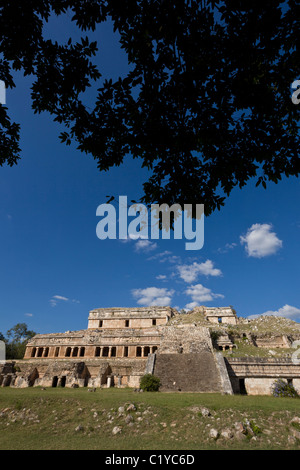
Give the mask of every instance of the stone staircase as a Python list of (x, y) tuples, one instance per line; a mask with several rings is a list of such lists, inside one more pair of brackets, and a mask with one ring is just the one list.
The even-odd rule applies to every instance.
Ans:
[(201, 392), (222, 392), (223, 390), (219, 369), (216, 363), (213, 352), (206, 349), (198, 353), (180, 354), (158, 354), (156, 357), (153, 374), (160, 378), (161, 384), (160, 391), (178, 391)]

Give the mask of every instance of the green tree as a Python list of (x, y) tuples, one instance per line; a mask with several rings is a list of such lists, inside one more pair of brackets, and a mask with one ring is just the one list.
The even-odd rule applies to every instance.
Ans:
[[(284, 176), (298, 176), (300, 171), (299, 146), (299, 108), (292, 103), (290, 86), (299, 75), (300, 51), (298, 46), (300, 7), (296, 0), (227, 0), (134, 0), (119, 2), (112, 0), (7, 0), (0, 3), (0, 77), (10, 89), (14, 87), (13, 72), (18, 69), (33, 77), (32, 106), (36, 114), (47, 110), (55, 120), (65, 126), (60, 138), (65, 143), (77, 142), (78, 149), (96, 159), (100, 172), (122, 163), (126, 155), (141, 159), (141, 165), (149, 170), (149, 179), (144, 182), (142, 203), (204, 203), (206, 215), (222, 206), (234, 187), (243, 187), (251, 178), (265, 187), (269, 181), (277, 183)], [(59, 44), (52, 38), (43, 36), (43, 27), (53, 15), (59, 16), (71, 13), (72, 22), (82, 31), (93, 31), (109, 18), (120, 38), (120, 46), (128, 56), (129, 72), (115, 81), (106, 76), (106, 70), (98, 71), (92, 60), (98, 46), (87, 37), (76, 42), (72, 37), (64, 44)], [(20, 157), (19, 138), (19, 125), (11, 122), (6, 108), (0, 105), (0, 164), (15, 165)], [(86, 107), (83, 101), (84, 92), (94, 81), (98, 94), (94, 107)]]
[(7, 331), (6, 338), (4, 338), (6, 345), (6, 359), (22, 359), (24, 356), (26, 345), (29, 339), (33, 337), (36, 333), (32, 330), (28, 330), (26, 323), (19, 323)]

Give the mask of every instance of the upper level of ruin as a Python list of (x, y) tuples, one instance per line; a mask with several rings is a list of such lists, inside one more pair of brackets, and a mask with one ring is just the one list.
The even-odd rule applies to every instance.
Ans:
[(154, 306), (152, 307), (128, 308), (100, 308), (90, 311), (88, 319), (88, 329), (107, 329), (140, 328), (147, 328), (164, 325), (168, 322), (170, 318), (174, 317), (178, 312), (174, 309), (170, 307), (162, 307)]
[(213, 323), (221, 323), (230, 324), (234, 325), (237, 324), (237, 318), (236, 314), (232, 308), (233, 307), (204, 307), (204, 313), (208, 321), (212, 322)]
[(230, 307), (211, 307), (201, 306), (199, 307), (195, 307), (191, 313), (200, 313), (204, 315), (205, 319), (209, 321), (210, 323), (236, 325), (238, 322), (237, 316), (233, 308), (229, 306)]

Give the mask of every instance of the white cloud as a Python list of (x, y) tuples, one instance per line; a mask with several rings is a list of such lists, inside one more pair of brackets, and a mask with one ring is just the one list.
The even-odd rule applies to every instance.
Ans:
[(240, 240), (241, 244), (245, 244), (245, 248), (248, 256), (253, 257), (260, 258), (274, 254), (282, 247), (282, 241), (277, 237), (276, 233), (271, 231), (273, 225), (269, 224), (253, 224), (248, 230), (245, 236), (240, 236)]
[(230, 250), (234, 249), (237, 245), (237, 244), (233, 242), (234, 243), (226, 243), (225, 247), (223, 248), (218, 248), (217, 252), (224, 254), (222, 253), (226, 253)]
[(141, 239), (145, 239), (145, 237), (144, 237), (140, 234), (138, 235), (129, 233), (127, 237), (128, 238), (123, 239), (119, 239), (119, 241), (123, 243), (127, 243), (133, 241)]
[(148, 252), (153, 250), (157, 248), (157, 244), (146, 239), (140, 239), (136, 242), (135, 247), (135, 251), (140, 252)]
[(163, 252), (161, 252), (154, 255), (146, 259), (149, 261), (154, 260), (160, 261), (158, 262), (162, 263), (167, 262), (174, 263), (179, 262), (180, 258), (179, 256), (171, 254), (173, 253), (171, 252), (166, 250)]
[(129, 236), (125, 239), (120, 239), (118, 240), (122, 243), (126, 243), (130, 242), (134, 239), (136, 239), (136, 236), (135, 238), (133, 237), (129, 234)]
[(160, 252), (148, 258), (148, 260), (154, 260), (159, 259), (165, 257), (169, 257), (167, 256), (172, 255), (172, 252), (170, 251), (165, 250), (164, 252)]
[(249, 319), (253, 319), (257, 318), (261, 316), (278, 316), (291, 319), (299, 318), (300, 320), (300, 309), (287, 304), (280, 308), (276, 311), (267, 311), (263, 313), (260, 315), (252, 315), (248, 316)]
[(159, 275), (155, 277), (157, 278), (156, 279), (160, 280), (164, 280), (168, 277), (165, 275)]
[(137, 299), (137, 303), (140, 305), (149, 306), (169, 306), (171, 303), (172, 297), (174, 293), (174, 290), (169, 290), (165, 288), (148, 287), (144, 289), (133, 289), (132, 292), (133, 297)]
[(61, 302), (65, 302), (80, 303), (80, 301), (75, 299), (70, 300), (70, 299), (64, 296), (58, 295), (54, 295), (49, 301), (51, 306), (54, 307), (61, 301)]
[(68, 301), (69, 299), (63, 296), (57, 295), (53, 296), (52, 298), (57, 300)]
[(198, 305), (202, 302), (212, 301), (216, 298), (223, 298), (225, 297), (221, 294), (216, 294), (211, 291), (211, 289), (205, 287), (201, 284), (197, 284), (191, 286), (187, 288), (185, 292), (186, 294), (191, 296), (193, 302), (188, 304), (187, 304), (186, 308), (193, 308)]
[(25, 313), (24, 315), (29, 317), (33, 317), (33, 314), (31, 313)]
[(69, 299), (63, 296), (58, 295), (54, 295), (50, 300), (50, 302), (49, 300), (51, 306), (54, 307), (56, 306), (59, 301), (68, 301)]
[(182, 265), (177, 267), (180, 276), (185, 282), (189, 283), (193, 282), (197, 279), (198, 275), (215, 276), (221, 276), (222, 274), (221, 270), (214, 268), (214, 263), (210, 260), (208, 260), (203, 263), (199, 263), (195, 262), (190, 265)]
[(185, 310), (191, 310), (197, 306), (198, 306), (198, 303), (196, 302), (192, 302), (187, 304), (186, 303)]

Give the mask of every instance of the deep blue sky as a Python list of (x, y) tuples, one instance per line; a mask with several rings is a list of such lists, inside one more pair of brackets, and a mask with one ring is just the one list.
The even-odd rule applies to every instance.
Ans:
[[(34, 115), (30, 106), (30, 80), (17, 74), (15, 90), (7, 91), (7, 105), (11, 118), (22, 125), (22, 159), (16, 167), (0, 167), (0, 310), (1, 316), (0, 331), (4, 333), (16, 323), (26, 322), (29, 328), (41, 333), (56, 332), (86, 328), (89, 310), (100, 307), (121, 306), (127, 307), (163, 303), (179, 308), (195, 305), (220, 306), (232, 305), (240, 317), (272, 312), (300, 320), (299, 276), (300, 194), (298, 178), (285, 179), (277, 185), (271, 184), (267, 189), (255, 188), (254, 181), (242, 190), (235, 189), (222, 210), (205, 219), (205, 240), (203, 249), (196, 251), (185, 251), (185, 240), (149, 240), (148, 244), (137, 241), (99, 240), (96, 235), (96, 208), (105, 201), (108, 194), (127, 195), (129, 200), (140, 195), (146, 172), (140, 168), (140, 162), (128, 160), (124, 165), (107, 173), (99, 173), (92, 157), (79, 153), (74, 145), (67, 147), (59, 142), (58, 136), (62, 129), (46, 114)], [(108, 77), (116, 78), (126, 70), (126, 60), (108, 24), (94, 35), (100, 35), (101, 50), (97, 60), (101, 71), (105, 70)], [(69, 29), (60, 21), (61, 30), (57, 30), (57, 36), (62, 39), (75, 31), (73, 26)]]

